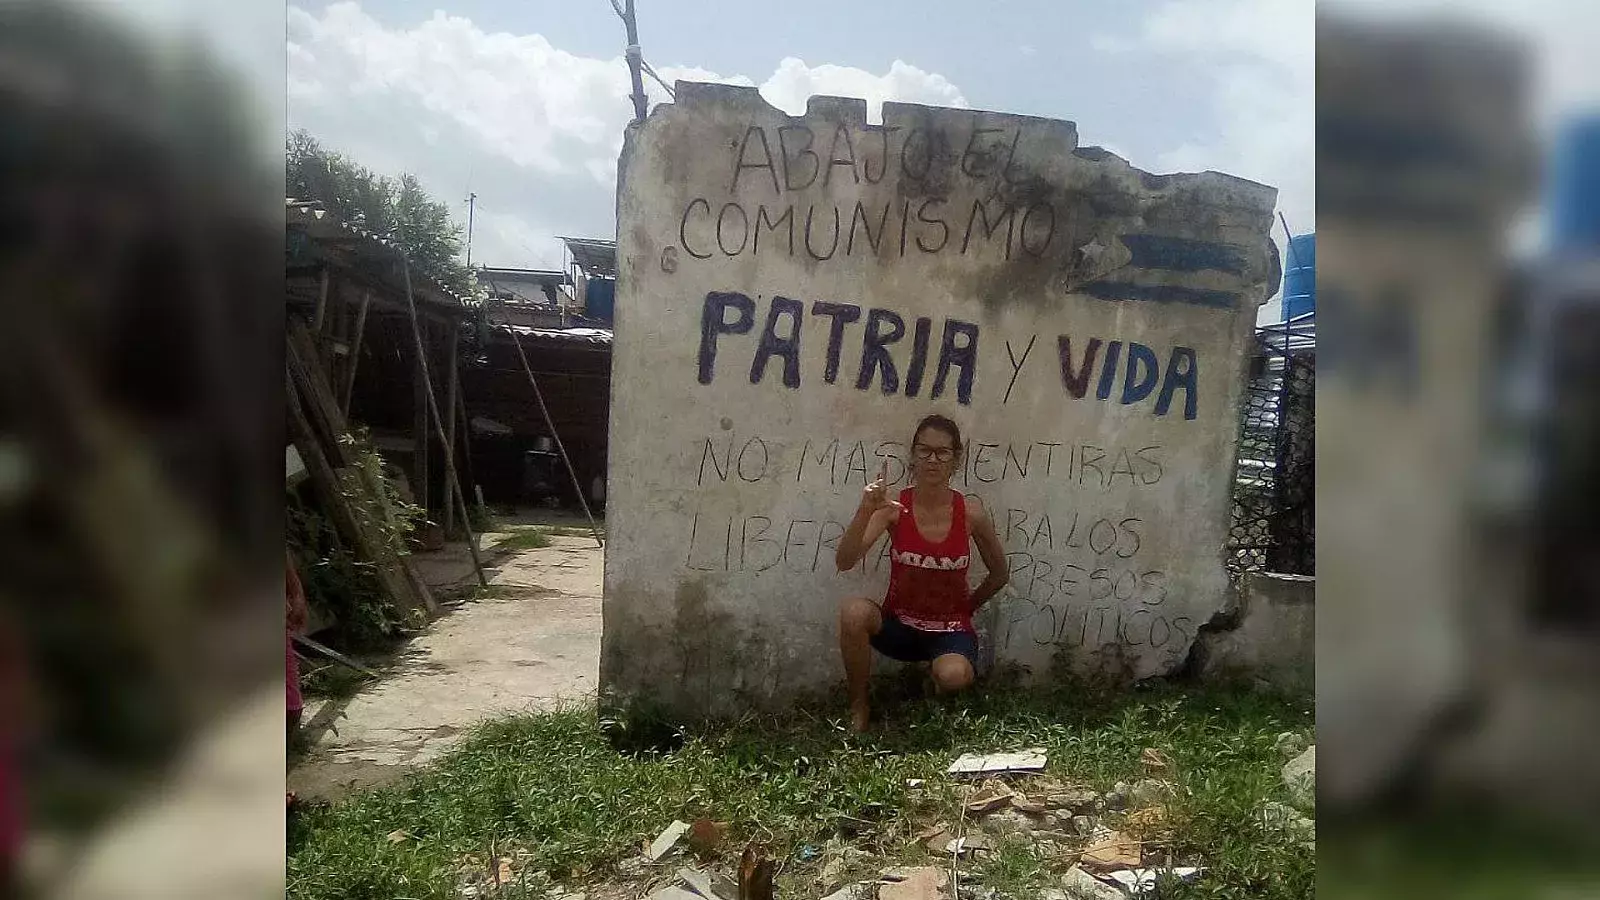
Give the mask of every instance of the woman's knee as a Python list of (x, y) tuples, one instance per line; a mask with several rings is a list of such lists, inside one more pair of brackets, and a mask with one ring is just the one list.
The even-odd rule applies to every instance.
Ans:
[(845, 600), (840, 604), (839, 620), (841, 631), (859, 631), (871, 634), (876, 632), (881, 626), (881, 614), (876, 604), (866, 598), (852, 597)]
[(939, 657), (932, 663), (932, 675), (940, 690), (948, 692), (965, 689), (973, 683), (975, 675), (971, 662), (965, 657), (959, 654), (950, 653)]

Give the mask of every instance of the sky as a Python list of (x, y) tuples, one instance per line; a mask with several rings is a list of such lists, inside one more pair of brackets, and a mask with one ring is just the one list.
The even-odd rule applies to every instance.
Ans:
[[(994, 0), (987, 4), (956, 4), (943, 0), (815, 0), (804, 8), (682, 0), (637, 0), (644, 55), (664, 77), (731, 81), (758, 86), (772, 104), (797, 113), (813, 92), (926, 102), (1071, 119), (1085, 144), (1100, 144), (1151, 172), (1219, 170), (1276, 186), (1281, 210), (1296, 233), (1314, 230), (1314, 0)], [(475, 191), (474, 263), (551, 268), (562, 260), (557, 235), (611, 236), (615, 158), (631, 111), (622, 26), (606, 0), (289, 0), (287, 7), (271, 0), (127, 0), (111, 8), (166, 32), (200, 36), (256, 86), (265, 160), (282, 154), (280, 123), (306, 128), (328, 145), (385, 174), (412, 172), (465, 223), (467, 194)], [(1401, 18), (1444, 12), (1501, 26), (1526, 38), (1534, 69), (1535, 120), (1546, 132), (1567, 111), (1600, 109), (1600, 68), (1592, 63), (1600, 38), (1600, 4), (1591, 0), (1325, 0), (1321, 11)], [(659, 87), (647, 82), (653, 103), (667, 99)], [(273, 39), (287, 27), (287, 47)]]
[[(726, 81), (758, 86), (769, 103), (798, 114), (813, 93), (865, 97), (873, 115), (889, 99), (1064, 118), (1077, 123), (1081, 144), (1104, 146), (1151, 172), (1219, 170), (1279, 187), (1281, 210), (1296, 233), (1314, 230), (1313, 3), (1309, 0), (1185, 0), (1108, 3), (1097, 0), (998, 0), (985, 4), (921, 0), (815, 0), (805, 5), (637, 0), (640, 40), (646, 60), (666, 79)], [(339, 2), (292, 0), (288, 10), (288, 123), (382, 174), (412, 173), (465, 224), (468, 192), (476, 193), (472, 262), (496, 266), (560, 267), (559, 235), (613, 237), (616, 159), (631, 112), (623, 26), (607, 0), (366, 0)], [(668, 98), (651, 82), (652, 104)]]

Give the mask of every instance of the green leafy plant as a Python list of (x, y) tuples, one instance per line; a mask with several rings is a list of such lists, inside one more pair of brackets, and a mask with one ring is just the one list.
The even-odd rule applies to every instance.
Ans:
[[(309, 605), (325, 618), (333, 620), (339, 642), (353, 647), (382, 645), (392, 638), (401, 627), (413, 624), (400, 619), (391, 606), (379, 580), (377, 567), (386, 561), (359, 559), (339, 538), (327, 515), (291, 491), (287, 498), (287, 541), (297, 562)], [(376, 535), (386, 548), (398, 556), (408, 553), (407, 541), (425, 515), (421, 508), (405, 501), (363, 428), (341, 437), (355, 463), (341, 474), (340, 490), (353, 515), (368, 534)]]
[(408, 502), (401, 496), (394, 480), (386, 474), (384, 461), (373, 446), (366, 428), (362, 426), (340, 437), (355, 459), (354, 471), (346, 475), (343, 490), (345, 498), (364, 527), (381, 537), (387, 547), (399, 556), (408, 552), (408, 540), (425, 519), (426, 511), (419, 506)]

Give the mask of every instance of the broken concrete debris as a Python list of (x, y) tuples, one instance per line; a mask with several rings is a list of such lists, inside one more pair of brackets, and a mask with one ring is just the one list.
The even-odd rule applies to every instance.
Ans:
[(691, 826), (687, 823), (675, 820), (663, 830), (650, 845), (645, 855), (652, 861), (658, 861), (666, 855), (689, 830)]
[(992, 844), (981, 834), (974, 834), (953, 839), (947, 842), (943, 849), (945, 853), (959, 857), (966, 856), (981, 852), (989, 852), (994, 849)]
[(1316, 746), (1312, 745), (1302, 753), (1286, 764), (1282, 771), (1283, 780), (1289, 792), (1291, 803), (1299, 809), (1312, 809), (1315, 805), (1316, 773)]
[(1293, 732), (1282, 732), (1275, 738), (1275, 749), (1278, 755), (1286, 761), (1302, 753), (1308, 748), (1309, 744), (1305, 738)]
[(1142, 779), (1134, 784), (1126, 794), (1135, 807), (1141, 807), (1155, 805), (1171, 798), (1174, 792), (1172, 785), (1168, 782), (1152, 779)]
[(1110, 810), (1117, 811), (1125, 809), (1128, 803), (1128, 786), (1123, 782), (1118, 782), (1112, 791), (1105, 793), (1103, 800), (1105, 807)]
[(878, 900), (943, 900), (943, 892), (948, 880), (945, 868), (925, 867), (890, 869), (878, 886)]
[(739, 900), (737, 886), (729, 880), (721, 876), (683, 867), (677, 874), (680, 880), (705, 900)]
[(1263, 805), (1262, 816), (1264, 825), (1270, 829), (1286, 831), (1303, 840), (1315, 840), (1315, 821), (1301, 814), (1293, 808), (1285, 804), (1270, 801)]
[(1063, 878), (1063, 884), (1070, 900), (1125, 900), (1123, 893), (1115, 887), (1100, 881), (1081, 868), (1073, 867)]
[(1003, 785), (991, 783), (970, 795), (965, 803), (965, 808), (968, 814), (981, 815), (1001, 809), (1012, 804), (1017, 796), (1011, 790)]
[(1188, 880), (1197, 876), (1202, 870), (1197, 867), (1176, 867), (1169, 870), (1165, 869), (1149, 868), (1121, 870), (1108, 873), (1103, 877), (1116, 881), (1131, 896), (1135, 898), (1143, 897), (1153, 892), (1163, 877), (1181, 880)]
[(947, 770), (947, 774), (958, 775), (991, 774), (1010, 772), (1038, 772), (1045, 768), (1047, 760), (1047, 752), (1037, 747), (1020, 752), (984, 754), (964, 754), (954, 761)]
[(700, 896), (675, 884), (665, 886), (648, 895), (647, 900), (703, 900)]

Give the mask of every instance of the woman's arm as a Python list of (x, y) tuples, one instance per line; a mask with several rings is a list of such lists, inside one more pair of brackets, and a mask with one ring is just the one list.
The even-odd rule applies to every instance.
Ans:
[(839, 572), (848, 571), (858, 564), (869, 549), (877, 542), (889, 525), (897, 520), (902, 508), (900, 502), (887, 498), (887, 460), (885, 459), (876, 480), (866, 486), (860, 505), (850, 525), (840, 539), (836, 551), (836, 566)]
[(986, 577), (973, 592), (972, 601), (974, 610), (979, 608), (1003, 588), (1009, 582), (1009, 564), (1003, 547), (997, 535), (990, 515), (981, 502), (973, 498), (969, 505), (969, 521), (972, 537), (987, 570)]
[(840, 538), (836, 552), (836, 566), (840, 573), (854, 568), (883, 535), (890, 525), (897, 521), (899, 510), (897, 505), (871, 512), (863, 508), (859, 509), (844, 535)]

